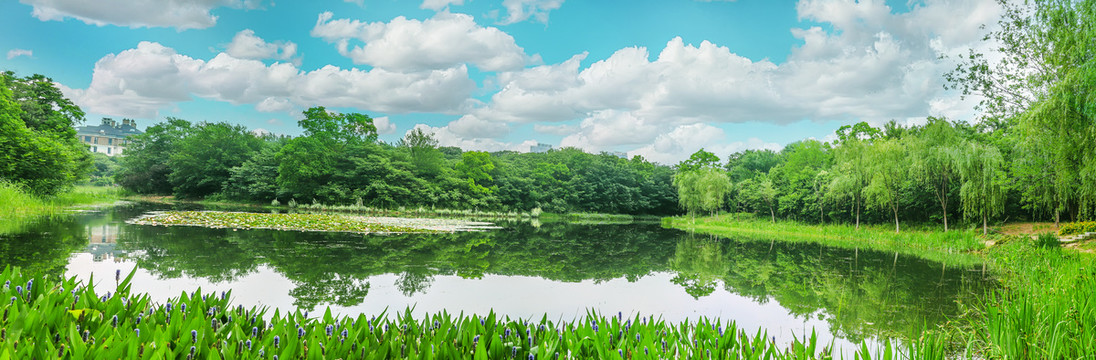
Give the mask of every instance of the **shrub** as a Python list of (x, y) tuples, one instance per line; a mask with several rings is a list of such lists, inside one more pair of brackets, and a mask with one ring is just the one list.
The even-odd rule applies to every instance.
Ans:
[(1061, 246), (1061, 242), (1055, 234), (1050, 232), (1048, 232), (1039, 234), (1035, 240), (1034, 245), (1038, 247), (1049, 248), (1057, 248)]
[(1068, 223), (1061, 225), (1058, 232), (1059, 236), (1066, 236), (1086, 233), (1087, 232), (1096, 232), (1096, 222), (1089, 221), (1087, 222), (1078, 222)]

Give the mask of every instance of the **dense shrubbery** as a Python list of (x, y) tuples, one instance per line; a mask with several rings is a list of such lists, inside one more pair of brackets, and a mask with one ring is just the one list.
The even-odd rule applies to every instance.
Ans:
[(1086, 222), (1077, 222), (1062, 224), (1061, 225), (1058, 232), (1058, 235), (1063, 236), (1067, 236), (1081, 234), (1088, 232), (1096, 232), (1096, 222), (1090, 221)]

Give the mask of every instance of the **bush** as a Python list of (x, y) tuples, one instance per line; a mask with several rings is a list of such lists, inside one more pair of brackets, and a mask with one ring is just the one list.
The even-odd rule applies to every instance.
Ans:
[(1048, 232), (1039, 234), (1035, 240), (1034, 244), (1036, 247), (1051, 248), (1057, 248), (1061, 246), (1061, 242), (1055, 234), (1050, 232)]
[(1096, 222), (1090, 221), (1088, 222), (1076, 222), (1063, 224), (1059, 229), (1058, 234), (1060, 236), (1066, 236), (1086, 233), (1087, 232), (1096, 232)]

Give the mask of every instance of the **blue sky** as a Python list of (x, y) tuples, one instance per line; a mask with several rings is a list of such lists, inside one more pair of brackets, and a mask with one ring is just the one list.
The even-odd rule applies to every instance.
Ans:
[(196, 121), (225, 121), (282, 134), (300, 134), (296, 122), (304, 108), (320, 105), (336, 111), (365, 113), (375, 118), (383, 141), (394, 141), (416, 126), (435, 135), (442, 144), (468, 149), (525, 151), (536, 142), (578, 147), (591, 152), (619, 151), (670, 164), (703, 147), (724, 158), (731, 152), (754, 148), (778, 149), (804, 137), (827, 140), (839, 126), (860, 121), (916, 123), (931, 115), (975, 121), (971, 100), (943, 90), (942, 74), (955, 65), (939, 56), (960, 54), (980, 46), (981, 24), (993, 25), (1000, 13), (993, 0), (862, 1), (835, 0), (759, 1), (634, 0), (629, 2), (561, 0), (286, 1), (240, 0), (22, 0), (0, 2), (0, 68), (24, 75), (39, 73), (52, 77), (95, 124), (101, 116), (134, 118), (144, 127), (170, 116)]

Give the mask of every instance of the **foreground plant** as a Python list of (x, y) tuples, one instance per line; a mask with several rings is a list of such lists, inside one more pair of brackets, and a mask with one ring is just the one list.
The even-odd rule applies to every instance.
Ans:
[[(131, 358), (136, 359), (315, 359), (327, 358), (360, 359), (414, 358), (419, 359), (663, 359), (675, 358), (798, 359), (831, 358), (831, 348), (819, 345), (815, 336), (793, 342), (788, 348), (780, 347), (763, 330), (750, 335), (731, 322), (705, 319), (673, 325), (652, 317), (603, 316), (592, 312), (577, 321), (556, 323), (545, 318), (536, 321), (461, 314), (454, 316), (444, 312), (417, 319), (407, 310), (390, 318), (383, 313), (376, 316), (334, 317), (329, 310), (316, 319), (300, 312), (268, 314), (265, 308), (246, 308), (230, 305), (230, 293), (215, 294), (185, 293), (160, 305), (152, 302), (147, 295), (130, 294), (131, 274), (123, 279), (117, 274), (115, 292), (98, 293), (93, 286), (79, 283), (73, 278), (62, 280), (25, 276), (16, 269), (7, 268), (0, 276), (5, 283), (0, 291), (6, 298), (0, 332), (0, 359), (58, 358), (69, 359)], [(932, 346), (912, 345), (900, 356), (889, 343), (872, 358), (894, 358), (937, 351)], [(867, 346), (857, 350), (856, 357), (870, 358)]]

